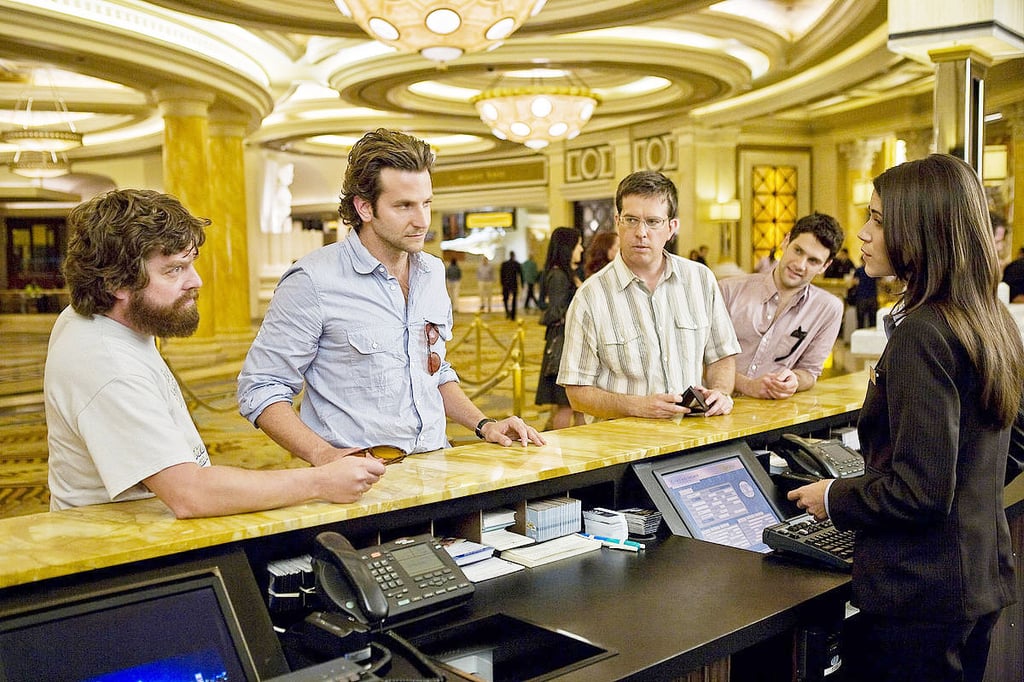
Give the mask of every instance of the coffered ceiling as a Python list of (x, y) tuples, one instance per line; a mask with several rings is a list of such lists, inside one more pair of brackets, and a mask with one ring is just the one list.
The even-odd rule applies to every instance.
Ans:
[[(933, 69), (891, 53), (886, 47), (886, 2), (877, 0), (551, 0), (495, 51), (467, 55), (443, 65), (375, 43), (329, 0), (55, 0), (0, 0), (0, 130), (14, 126), (28, 96), (40, 111), (60, 94), (85, 142), (70, 159), (101, 158), (158, 149), (163, 135), (156, 88), (178, 85), (214, 93), (213, 113), (243, 117), (251, 144), (303, 154), (343, 157), (350, 143), (368, 129), (383, 125), (403, 129), (432, 141), (443, 161), (536, 153), (492, 137), (468, 99), (488, 86), (530, 83), (553, 72), (568, 73), (601, 95), (602, 101), (584, 134), (659, 120), (712, 127), (772, 125), (824, 126), (855, 111), (930, 90)], [(0, 146), (0, 162), (9, 158), (14, 149)]]

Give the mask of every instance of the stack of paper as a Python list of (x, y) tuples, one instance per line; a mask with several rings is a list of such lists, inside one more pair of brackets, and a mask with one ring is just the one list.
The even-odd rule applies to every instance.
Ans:
[(482, 531), (485, 532), (506, 528), (514, 524), (515, 520), (515, 511), (505, 508), (496, 508), (482, 512)]
[(623, 540), (627, 539), (629, 533), (625, 516), (620, 512), (618, 512), (598, 507), (583, 512), (585, 531), (588, 534), (603, 537)]
[(502, 528), (496, 530), (486, 531), (481, 534), (481, 543), (488, 545), (499, 551), (535, 543), (535, 539)]
[(523, 565), (518, 564), (495, 557), (491, 557), (482, 561), (467, 566), (463, 568), (463, 572), (469, 580), (475, 583), (524, 569)]
[(589, 552), (599, 550), (602, 546), (602, 542), (581, 537), (577, 535), (566, 535), (552, 540), (502, 552), (501, 558), (528, 567), (534, 567)]
[(662, 518), (661, 512), (655, 510), (636, 508), (619, 510), (625, 517), (629, 534), (636, 535), (652, 535), (656, 533), (660, 525)]
[(440, 542), (445, 548), (449, 555), (455, 560), (456, 564), (463, 567), (476, 562), (482, 561), (492, 556), (495, 547), (474, 542), (460, 538), (446, 538)]

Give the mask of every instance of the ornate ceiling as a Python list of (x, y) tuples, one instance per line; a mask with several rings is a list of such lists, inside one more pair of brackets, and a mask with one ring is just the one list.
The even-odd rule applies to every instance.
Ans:
[[(441, 66), (418, 55), (395, 52), (371, 40), (329, 0), (171, 0), (106, 2), (102, 0), (0, 0), (0, 130), (12, 127), (27, 95), (39, 111), (59, 92), (86, 141), (70, 158), (102, 158), (157, 149), (163, 138), (156, 88), (178, 85), (214, 93), (213, 114), (244, 117), (252, 144), (304, 154), (344, 156), (350, 143), (368, 129), (382, 125), (400, 128), (431, 140), (443, 161), (535, 153), (491, 136), (468, 99), (488, 86), (530, 83), (556, 72), (570, 73), (603, 97), (585, 134), (658, 120), (707, 126), (821, 125), (832, 117), (930, 89), (933, 69), (887, 51), (885, 0), (551, 0), (495, 51), (467, 55)], [(14, 149), (0, 147), (0, 161), (9, 157)]]

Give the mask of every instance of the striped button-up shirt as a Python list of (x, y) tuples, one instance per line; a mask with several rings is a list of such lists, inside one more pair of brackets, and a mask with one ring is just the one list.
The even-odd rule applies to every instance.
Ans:
[(689, 385), (702, 384), (705, 366), (740, 352), (740, 347), (714, 275), (706, 266), (665, 252), (666, 262), (661, 279), (652, 293), (618, 255), (610, 266), (586, 280), (576, 294), (567, 314), (565, 343), (558, 380), (563, 386), (593, 386), (609, 392), (632, 395), (647, 395), (655, 393), (682, 393)]

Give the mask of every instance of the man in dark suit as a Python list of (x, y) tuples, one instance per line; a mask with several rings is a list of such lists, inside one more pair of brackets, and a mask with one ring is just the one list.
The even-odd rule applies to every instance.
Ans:
[(522, 273), (520, 263), (516, 260), (514, 251), (510, 251), (508, 259), (502, 263), (500, 270), (500, 278), (502, 289), (503, 302), (507, 319), (515, 320), (516, 316), (518, 293), (522, 280)]

